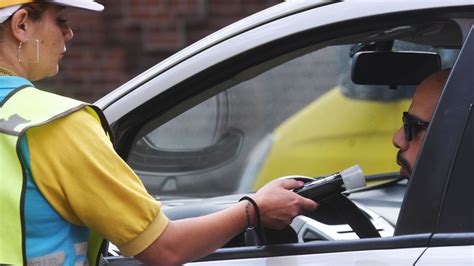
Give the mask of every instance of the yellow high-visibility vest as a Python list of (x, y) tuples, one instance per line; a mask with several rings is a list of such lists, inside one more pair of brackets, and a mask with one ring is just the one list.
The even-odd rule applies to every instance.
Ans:
[[(26, 190), (26, 177), (25, 168), (20, 157), (20, 141), (28, 129), (46, 124), (83, 108), (92, 108), (95, 112), (96, 118), (102, 125), (107, 135), (111, 135), (110, 130), (103, 114), (97, 107), (72, 99), (46, 92), (27, 86), (23, 86), (9, 94), (0, 105), (0, 233), (0, 265), (6, 264), (15, 265), (26, 265), (24, 210), (24, 202)], [(99, 254), (103, 238), (97, 234), (91, 231), (88, 244), (88, 260), (91, 265), (96, 265), (100, 257)]]

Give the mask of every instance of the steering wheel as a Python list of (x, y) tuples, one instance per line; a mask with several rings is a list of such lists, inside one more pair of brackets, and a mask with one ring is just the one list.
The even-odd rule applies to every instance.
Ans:
[[(349, 199), (345, 196), (341, 194), (337, 194), (318, 202), (320, 205), (318, 209), (312, 212), (303, 213), (303, 215), (319, 222), (327, 225), (344, 224), (348, 224), (359, 238), (366, 238), (381, 237), (378, 231), (372, 223), (367, 215)], [(246, 246), (255, 246), (257, 242), (259, 245), (266, 245), (265, 235), (262, 239), (260, 232), (267, 232), (269, 229), (265, 230), (256, 228), (255, 232), (248, 232), (245, 234), (251, 234), (252, 241), (247, 240), (248, 237), (243, 238)], [(304, 219), (300, 219), (303, 223), (304, 223)]]
[(341, 194), (337, 194), (329, 198), (323, 200), (319, 202), (320, 206), (318, 209), (313, 212), (303, 214), (303, 215), (319, 222), (327, 225), (342, 224), (346, 224), (350, 226), (355, 234), (360, 238), (366, 238), (381, 237), (378, 231), (372, 223), (369, 218), (361, 209), (345, 196)]

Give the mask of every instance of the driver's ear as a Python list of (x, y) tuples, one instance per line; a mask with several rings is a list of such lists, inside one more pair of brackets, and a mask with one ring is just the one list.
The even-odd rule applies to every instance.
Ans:
[(28, 16), (28, 12), (24, 9), (20, 9), (12, 16), (10, 28), (14, 37), (15, 38), (20, 42), (25, 42), (28, 40), (28, 36), (27, 32), (30, 30), (30, 26), (32, 26), (31, 20)]

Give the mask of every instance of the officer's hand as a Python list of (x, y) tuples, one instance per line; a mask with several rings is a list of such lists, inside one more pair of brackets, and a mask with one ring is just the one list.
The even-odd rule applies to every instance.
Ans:
[(263, 187), (254, 195), (252, 197), (259, 207), (262, 225), (265, 227), (273, 229), (282, 229), (289, 225), (297, 215), (298, 215), (303, 211), (314, 211), (318, 206), (318, 204), (312, 200), (303, 197), (289, 190), (299, 188), (303, 186), (303, 182), (292, 179), (281, 179), (277, 180), (274, 180)]

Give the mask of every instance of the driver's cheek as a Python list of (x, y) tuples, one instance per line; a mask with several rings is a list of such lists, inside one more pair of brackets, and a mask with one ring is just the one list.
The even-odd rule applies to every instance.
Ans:
[(412, 156), (412, 162), (413, 164), (417, 157), (422, 143), (423, 143), (425, 135), (425, 131), (422, 131), (417, 134), (414, 140), (411, 141), (410, 146), (410, 153)]

